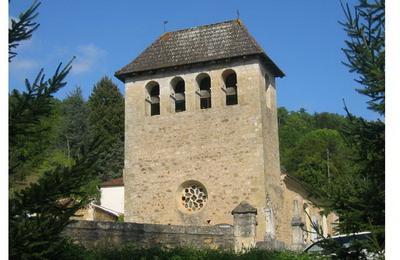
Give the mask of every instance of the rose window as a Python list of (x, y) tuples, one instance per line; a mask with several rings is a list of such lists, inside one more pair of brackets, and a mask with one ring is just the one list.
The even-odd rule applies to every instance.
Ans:
[(202, 185), (198, 184), (192, 184), (194, 183), (191, 184), (183, 187), (181, 199), (182, 204), (185, 209), (191, 212), (194, 212), (202, 209), (204, 206), (207, 200), (207, 193), (205, 189)]

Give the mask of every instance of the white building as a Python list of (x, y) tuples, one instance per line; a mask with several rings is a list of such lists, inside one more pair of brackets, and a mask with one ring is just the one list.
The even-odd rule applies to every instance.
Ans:
[(121, 177), (119, 178), (113, 179), (103, 183), (100, 185), (101, 197), (100, 202), (100, 206), (107, 209), (111, 210), (120, 214), (124, 214), (124, 187), (123, 178)]

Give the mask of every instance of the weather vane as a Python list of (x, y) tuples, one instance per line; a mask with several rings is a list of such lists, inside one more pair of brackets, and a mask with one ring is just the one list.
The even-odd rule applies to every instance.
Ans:
[(236, 8), (237, 20), (239, 20), (240, 16), (239, 10), (237, 9)]
[(169, 22), (166, 20), (164, 21), (163, 22), (163, 27), (165, 33), (166, 30), (166, 24)]

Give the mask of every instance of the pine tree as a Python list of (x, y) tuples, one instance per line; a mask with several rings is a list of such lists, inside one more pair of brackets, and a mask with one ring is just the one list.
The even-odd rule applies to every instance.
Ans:
[[(90, 144), (82, 150), (82, 154), (79, 158), (75, 158), (75, 163), (71, 166), (61, 165), (49, 168), (38, 181), (20, 191), (10, 194), (9, 203), (9, 241), (10, 259), (57, 259), (68, 243), (61, 235), (63, 228), (71, 222), (71, 218), (79, 208), (86, 204), (93, 195), (86, 187), (96, 175), (97, 171), (95, 165), (100, 139), (94, 137)], [(27, 161), (33, 159), (35, 155), (25, 151), (32, 151), (31, 147), (41, 142), (41, 137), (51, 129), (51, 125), (45, 123), (53, 113), (54, 105), (53, 95), (60, 89), (66, 85), (65, 79), (71, 68), (72, 61), (63, 67), (61, 63), (51, 78), (46, 80), (42, 69), (32, 84), (26, 79), (26, 90), (22, 92), (15, 90), (9, 95), (9, 148), (10, 160), (9, 175), (11, 181), (13, 176), (19, 176)], [(10, 50), (17, 47), (19, 41), (29, 38), (34, 29), (38, 28), (32, 20), (37, 16), (36, 10), (40, 3), (35, 2), (29, 10), (20, 15), (20, 25), (13, 24), (9, 32), (9, 61), (17, 54)]]
[[(21, 92), (17, 90), (13, 90), (9, 97), (9, 158), (10, 162), (9, 169), (9, 175), (12, 177), (17, 176), (21, 178), (25, 177), (23, 169), (27, 163), (31, 162), (34, 158), (29, 159), (32, 155), (36, 156), (36, 153), (29, 153), (31, 147), (40, 147), (44, 140), (44, 136), (51, 131), (51, 126), (42, 123), (52, 115), (53, 111), (53, 95), (66, 85), (65, 79), (71, 68), (72, 60), (65, 66), (59, 65), (52, 77), (46, 80), (42, 68), (35, 79), (32, 84), (26, 79), (25, 83), (27, 91)], [(38, 164), (37, 156), (36, 160)]]
[[(10, 192), (26, 187), (29, 183), (35, 181), (48, 169), (56, 166), (61, 163), (66, 165), (69, 164), (68, 159), (61, 151), (58, 147), (60, 126), (62, 122), (61, 107), (61, 101), (54, 98), (48, 99), (51, 104), (51, 111), (48, 115), (41, 118), (39, 123), (35, 126), (31, 126), (30, 135), (19, 135), (16, 143), (15, 139), (12, 146), (10, 137), (9, 158), (9, 168), (10, 166), (9, 182)], [(10, 104), (11, 104), (13, 97), (10, 95)]]
[(349, 38), (345, 41), (346, 47), (342, 49), (348, 61), (344, 63), (351, 72), (357, 73), (358, 77), (355, 81), (363, 87), (355, 89), (360, 93), (369, 97), (368, 105), (370, 109), (384, 116), (385, 108), (385, 0), (360, 0), (358, 5), (354, 9), (353, 13), (347, 3), (346, 7), (342, 6), (347, 20), (341, 23)]
[[(385, 124), (380, 119), (370, 122), (352, 115), (345, 106), (349, 121), (349, 126), (344, 133), (348, 141), (356, 151), (357, 161), (360, 166), (355, 176), (352, 175), (353, 179), (358, 181), (353, 190), (353, 196), (346, 197), (340, 196), (343, 207), (336, 210), (343, 211), (339, 228), (345, 232), (358, 231), (367, 229), (372, 231), (376, 238), (376, 248), (381, 251), (384, 247), (385, 203)], [(352, 13), (348, 5), (344, 9), (347, 21), (342, 24), (350, 39), (346, 42), (347, 48), (343, 50), (347, 58), (347, 65), (351, 72), (355, 72), (359, 78), (355, 80), (364, 87), (357, 89), (358, 92), (369, 97), (369, 108), (383, 116), (385, 112), (385, 24), (385, 0), (380, 0), (373, 1), (361, 0)]]
[(79, 150), (83, 147), (87, 146), (87, 142), (89, 138), (89, 126), (87, 109), (87, 105), (82, 95), (82, 89), (78, 86), (63, 100), (62, 105), (62, 122), (59, 139), (66, 154), (68, 158), (79, 158), (81, 151)]
[[(45, 81), (44, 71), (42, 68), (32, 83), (26, 78), (25, 83), (26, 91), (22, 92), (15, 89), (9, 94), (9, 175), (11, 181), (18, 180), (22, 180), (26, 177), (27, 173), (32, 172), (32, 168), (38, 166), (45, 157), (43, 152), (48, 144), (48, 138), (46, 138), (52, 127), (48, 123), (49, 118), (54, 115), (54, 100), (53, 95), (66, 85), (65, 79), (71, 68), (72, 60), (64, 66), (60, 63), (52, 77)], [(37, 10), (41, 3), (35, 1), (28, 9), (20, 14), (18, 20), (11, 19), (11, 25), (9, 29), (9, 63), (17, 54), (14, 50), (19, 46), (20, 42), (31, 38), (33, 33), (40, 25), (34, 21), (38, 14)]]
[(37, 9), (41, 3), (39, 2), (34, 2), (28, 9), (20, 14), (18, 20), (11, 19), (11, 25), (9, 29), (9, 36), (8, 40), (9, 50), (9, 63), (17, 54), (13, 49), (17, 48), (21, 41), (29, 39), (32, 37), (32, 33), (39, 27), (38, 23), (34, 22), (34, 19), (38, 16)]
[(98, 143), (93, 143), (81, 157), (71, 167), (59, 166), (46, 172), (36, 183), (32, 183), (29, 187), (15, 193), (9, 200), (9, 229), (10, 259), (55, 259), (64, 251), (68, 242), (61, 234), (64, 228), (71, 222), (71, 218), (77, 210), (88, 204), (94, 195), (88, 192), (86, 188), (96, 175), (97, 171), (95, 164), (98, 155), (94, 152)]
[(123, 167), (124, 157), (124, 99), (117, 86), (107, 77), (103, 77), (94, 87), (88, 101), (90, 131), (92, 135), (101, 136), (103, 137), (105, 141), (101, 147), (101, 154), (98, 161), (99, 173), (99, 177), (103, 180), (105, 180), (121, 176)]
[[(350, 113), (345, 105), (348, 121), (347, 127), (342, 131), (344, 138), (352, 148), (354, 152), (355, 161), (358, 167), (354, 171), (342, 173), (339, 178), (333, 178), (329, 192), (321, 193), (320, 197), (328, 207), (339, 214), (340, 220), (337, 230), (341, 233), (353, 233), (367, 230), (372, 232), (374, 238), (361, 246), (380, 255), (384, 251), (385, 237), (385, 125), (381, 120), (367, 121), (362, 118), (356, 117)], [(385, 108), (385, 77), (384, 66), (385, 46), (384, 29), (385, 15), (384, 11), (385, 5), (384, 0), (369, 1), (365, 0), (360, 0), (353, 12), (347, 4), (343, 9), (347, 20), (341, 23), (350, 39), (346, 41), (346, 46), (343, 50), (348, 61), (344, 63), (349, 67), (350, 71), (356, 73), (358, 77), (355, 81), (364, 86), (355, 90), (369, 97), (368, 108), (384, 116)]]

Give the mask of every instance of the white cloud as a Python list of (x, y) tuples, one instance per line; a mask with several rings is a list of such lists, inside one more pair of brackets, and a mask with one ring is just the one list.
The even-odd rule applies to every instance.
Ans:
[(9, 76), (10, 82), (9, 89), (18, 88), (17, 85), (22, 86), (24, 86), (24, 81), (26, 78), (33, 79), (39, 71), (41, 67), (40, 62), (33, 59), (21, 58), (17, 55), (9, 64)]
[(23, 70), (25, 71), (35, 69), (39, 67), (39, 65), (37, 61), (29, 59), (19, 59), (17, 58), (10, 63), (10, 64), (13, 70)]
[(98, 47), (93, 44), (88, 44), (86, 45), (82, 45), (78, 47), (78, 53), (75, 60), (72, 65), (72, 69), (70, 73), (79, 74), (91, 71), (105, 55), (106, 51)]

